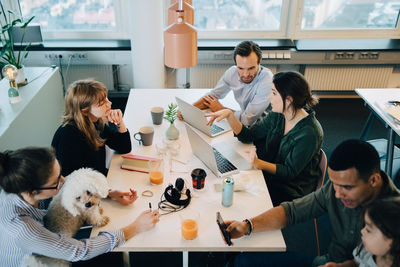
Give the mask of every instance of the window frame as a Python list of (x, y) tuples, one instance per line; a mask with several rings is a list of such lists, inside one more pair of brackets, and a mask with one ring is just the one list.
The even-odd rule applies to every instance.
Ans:
[[(304, 5), (304, 0), (282, 0), (282, 12), (281, 16), (280, 29), (275, 31), (251, 30), (202, 30), (198, 29), (198, 39), (214, 39), (218, 40), (231, 39), (288, 39), (292, 40), (313, 39), (400, 39), (400, 20), (397, 24), (397, 27), (393, 29), (331, 29), (318, 30), (310, 29), (305, 30), (301, 29), (301, 23), (303, 15)], [(42, 31), (43, 39), (48, 40), (127, 40), (131, 39), (131, 32), (129, 10), (132, 6), (125, 0), (114, 0), (116, 24), (116, 31)], [(18, 6), (15, 0), (6, 0), (7, 6), (12, 8), (18, 11)], [(163, 0), (163, 14), (167, 14), (168, 7), (170, 6), (170, 0)], [(165, 22), (164, 28), (168, 27)], [(163, 20), (167, 21), (166, 16)]]

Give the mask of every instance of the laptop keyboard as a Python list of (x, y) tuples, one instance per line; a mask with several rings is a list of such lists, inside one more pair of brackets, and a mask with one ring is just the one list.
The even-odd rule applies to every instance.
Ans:
[(210, 126), (211, 135), (212, 134), (216, 134), (223, 131), (224, 129), (214, 124)]
[(236, 170), (238, 169), (227, 159), (219, 152), (214, 148), (213, 149), (213, 150), (217, 164), (218, 171), (222, 174)]

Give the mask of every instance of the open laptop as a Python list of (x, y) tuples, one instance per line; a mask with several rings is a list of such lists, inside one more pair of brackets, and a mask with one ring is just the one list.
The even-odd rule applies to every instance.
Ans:
[(176, 96), (176, 100), (180, 110), (185, 122), (189, 123), (192, 126), (198, 129), (207, 135), (213, 137), (221, 134), (231, 130), (231, 128), (226, 120), (223, 120), (219, 122), (214, 122), (212, 126), (207, 126), (208, 118), (204, 117), (205, 113), (196, 107)]
[(251, 169), (252, 167), (249, 163), (228, 144), (224, 142), (218, 144), (213, 147), (200, 137), (191, 126), (185, 123), (186, 130), (193, 153), (218, 177), (223, 177), (238, 173), (241, 170)]

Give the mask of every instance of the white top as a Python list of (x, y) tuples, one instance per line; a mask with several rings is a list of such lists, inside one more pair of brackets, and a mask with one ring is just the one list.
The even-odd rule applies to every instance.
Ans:
[[(140, 213), (149, 207), (148, 203), (151, 202), (153, 209), (156, 208), (165, 189), (169, 183), (174, 184), (177, 177), (184, 178), (186, 185), (192, 192), (192, 200), (188, 208), (200, 213), (198, 238), (191, 240), (186, 240), (181, 237), (179, 212), (161, 216), (160, 221), (154, 229), (140, 234), (127, 241), (123, 246), (116, 248), (116, 251), (274, 251), (284, 251), (286, 247), (281, 231), (272, 231), (261, 233), (253, 233), (251, 236), (233, 240), (235, 246), (229, 247), (224, 243), (216, 223), (216, 212), (220, 211), (224, 220), (242, 220), (256, 215), (272, 207), (270, 197), (261, 171), (255, 170), (244, 171), (237, 175), (233, 176), (237, 184), (242, 182), (248, 190), (234, 193), (233, 205), (229, 208), (221, 206), (222, 194), (214, 190), (214, 184), (222, 184), (222, 179), (217, 177), (192, 153), (183, 122), (178, 120), (174, 123), (180, 132), (180, 136), (177, 142), (180, 144), (179, 160), (188, 161), (186, 165), (178, 163), (172, 159), (172, 174), (164, 173), (164, 181), (162, 185), (154, 186), (150, 184), (148, 174), (128, 171), (120, 169), (122, 159), (120, 155), (114, 155), (109, 169), (108, 178), (111, 188), (126, 190), (130, 187), (138, 191), (139, 198), (130, 206), (122, 206), (114, 200), (104, 200), (103, 205), (105, 215), (110, 216), (111, 220), (109, 224), (93, 231), (91, 235), (96, 235), (99, 230), (118, 229), (133, 221)], [(140, 146), (136, 140), (132, 138), (132, 153), (142, 155), (157, 157), (156, 144), (162, 140), (169, 125), (169, 121), (163, 120), (162, 125), (152, 125), (150, 109), (155, 106), (160, 106), (166, 109), (168, 104), (175, 101), (175, 95), (191, 103), (203, 95), (208, 89), (132, 89), (127, 104), (124, 117), (125, 122), (130, 131), (132, 137), (142, 126), (153, 126), (155, 134), (152, 146)], [(209, 143), (228, 142), (242, 155), (249, 146), (241, 143), (234, 137), (231, 131), (217, 137), (211, 138), (198, 131), (196, 132)], [(201, 191), (193, 192), (190, 174), (191, 170), (198, 167), (205, 169), (207, 176), (205, 182), (205, 188)], [(223, 100), (223, 104), (233, 108), (237, 105), (231, 94)], [(154, 193), (154, 197), (145, 197), (141, 195), (144, 190), (150, 190)]]
[(374, 256), (374, 255), (370, 253), (365, 250), (365, 246), (364, 248), (363, 246), (359, 254), (358, 251), (361, 245), (358, 245), (353, 251), (354, 260), (360, 265), (357, 267), (378, 267), (375, 261)]

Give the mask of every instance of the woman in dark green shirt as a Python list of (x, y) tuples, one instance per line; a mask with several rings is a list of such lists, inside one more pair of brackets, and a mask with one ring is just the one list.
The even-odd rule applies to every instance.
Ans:
[(262, 170), (269, 190), (274, 207), (284, 201), (288, 201), (306, 195), (315, 189), (320, 173), (319, 165), (320, 157), (320, 150), (323, 139), (323, 132), (321, 126), (315, 117), (315, 112), (310, 108), (319, 102), (311, 93), (308, 83), (300, 73), (290, 71), (274, 74), (272, 92), (269, 96), (272, 108), (270, 113), (249, 127), (244, 126), (234, 115), (233, 110), (225, 109), (205, 116), (210, 116), (209, 126), (216, 120), (219, 121), (226, 118), (239, 140), (243, 142), (253, 142), (256, 147), (257, 155), (251, 160), (254, 167)]

